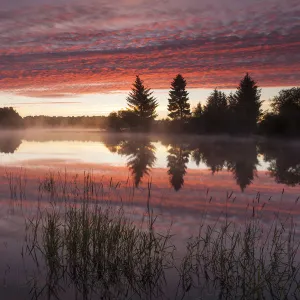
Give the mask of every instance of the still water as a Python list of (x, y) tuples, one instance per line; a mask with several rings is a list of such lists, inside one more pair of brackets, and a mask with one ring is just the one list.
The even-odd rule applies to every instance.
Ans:
[[(300, 210), (297, 204), (300, 193), (300, 142), (270, 141), (255, 139), (216, 137), (166, 136), (135, 134), (111, 134), (94, 131), (71, 130), (67, 131), (36, 130), (17, 132), (2, 132), (0, 136), (0, 167), (1, 177), (0, 198), (0, 273), (1, 285), (0, 289), (1, 299), (32, 299), (32, 263), (24, 256), (25, 222), (36, 214), (37, 206), (47, 205), (47, 199), (38, 197), (38, 188), (42, 179), (49, 174), (67, 174), (71, 180), (89, 171), (99, 181), (119, 187), (120, 193), (109, 200), (118, 205), (120, 201), (134, 212), (133, 218), (137, 219), (142, 216), (146, 208), (149, 183), (151, 183), (151, 207), (159, 216), (156, 227), (162, 230), (172, 223), (172, 232), (179, 251), (186, 240), (198, 231), (199, 223), (205, 210), (207, 222), (213, 224), (225, 210), (229, 220), (242, 224), (248, 207), (255, 202), (264, 207), (265, 214), (262, 222), (267, 226), (272, 223), (274, 215), (292, 216), (296, 231), (298, 232)], [(23, 187), (16, 180), (16, 197), (12, 197), (9, 182), (9, 173), (23, 178)], [(134, 197), (127, 197), (125, 189), (131, 185), (135, 191)], [(60, 299), (76, 299), (72, 296), (65, 296)], [(19, 193), (21, 189), (26, 191), (23, 196)], [(49, 296), (41, 299), (53, 299)]]

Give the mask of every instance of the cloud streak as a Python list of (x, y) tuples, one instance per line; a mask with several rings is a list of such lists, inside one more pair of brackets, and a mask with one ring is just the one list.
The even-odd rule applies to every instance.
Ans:
[(83, 5), (71, 0), (51, 1), (43, 0), (38, 4), (31, 0), (26, 0), (24, 8), (18, 4), (4, 3), (0, 16), (0, 37), (3, 42), (0, 46), (0, 90), (36, 97), (51, 95), (69, 95), (128, 90), (135, 74), (141, 74), (152, 88), (168, 88), (172, 77), (178, 72), (182, 72), (188, 80), (189, 87), (224, 88), (235, 88), (243, 73), (249, 71), (262, 86), (283, 86), (298, 85), (300, 81), (300, 3), (294, 0), (282, 1), (277, 0), (249, 1), (226, 0), (222, 1), (171, 0), (148, 2), (141, 0), (118, 0), (114, 2), (102, 1), (96, 3), (88, 1)]

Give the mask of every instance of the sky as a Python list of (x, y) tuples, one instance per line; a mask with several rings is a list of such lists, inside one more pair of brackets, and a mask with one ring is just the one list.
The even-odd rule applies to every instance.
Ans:
[(223, 89), (227, 93), (234, 90), (245, 73), (248, 71), (262, 89), (262, 99), (266, 100), (263, 107), (268, 109), (268, 100), (277, 94), (280, 89), (300, 85), (300, 0), (155, 0), (151, 1), (139, 0), (87, 0), (83, 1), (69, 0), (0, 0), (0, 106), (14, 106), (22, 116), (43, 114), (52, 115), (106, 115), (111, 111), (126, 107), (126, 96), (137, 74), (141, 76), (147, 86), (152, 87), (160, 105), (158, 111), (160, 117), (166, 117), (168, 90), (173, 77), (180, 73), (186, 78), (192, 106), (200, 101), (204, 103), (208, 94), (215, 88)]

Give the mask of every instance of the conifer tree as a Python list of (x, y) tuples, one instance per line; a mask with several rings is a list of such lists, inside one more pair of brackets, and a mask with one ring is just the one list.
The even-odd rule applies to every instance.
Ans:
[(227, 101), (226, 95), (222, 92), (215, 89), (208, 98), (207, 101), (206, 105), (205, 105), (203, 114), (205, 119), (205, 123), (206, 131), (211, 132), (222, 132), (226, 131), (227, 127), (228, 106)]
[(257, 127), (257, 123), (262, 113), (261, 109), (262, 101), (260, 100), (261, 92), (256, 83), (247, 73), (240, 83), (234, 96), (234, 101), (232, 101), (233, 105), (232, 109), (233, 113), (232, 115), (235, 120), (235, 126), (240, 131), (247, 134), (254, 133)]
[(227, 110), (227, 100), (226, 95), (222, 92), (215, 89), (208, 98), (205, 106), (204, 111), (209, 112), (215, 112), (219, 113), (223, 112)]
[(158, 105), (157, 100), (153, 97), (153, 93), (150, 88), (146, 88), (143, 82), (138, 75), (133, 85), (133, 87), (127, 98), (127, 103), (130, 111), (135, 114), (138, 119), (138, 126), (144, 129), (148, 129), (150, 124), (157, 116), (156, 109)]
[(193, 108), (192, 116), (195, 118), (200, 118), (202, 116), (203, 110), (201, 103), (202, 102), (198, 102), (198, 103), (194, 109)]
[(191, 115), (189, 99), (188, 93), (186, 90), (186, 81), (183, 77), (182, 75), (178, 74), (174, 79), (172, 83), (171, 84), (171, 89), (169, 93), (169, 100), (168, 98), (169, 103), (168, 105), (169, 117), (174, 120), (183, 120), (190, 116)]

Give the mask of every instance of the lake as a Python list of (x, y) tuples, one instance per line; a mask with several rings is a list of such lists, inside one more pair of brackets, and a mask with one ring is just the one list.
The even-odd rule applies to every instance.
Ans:
[[(157, 216), (155, 231), (166, 232), (172, 223), (173, 242), (178, 252), (178, 257), (183, 256), (190, 237), (198, 234), (201, 222), (204, 218), (206, 226), (213, 225), (220, 221), (233, 222), (238, 229), (244, 227), (246, 216), (260, 216), (260, 225), (271, 229), (274, 219), (291, 221), (295, 233), (294, 237), (298, 242), (300, 208), (297, 204), (300, 193), (300, 142), (243, 138), (183, 136), (177, 135), (167, 136), (139, 134), (117, 134), (86, 130), (28, 130), (26, 131), (5, 131), (0, 134), (1, 205), (0, 233), (1, 231), (0, 258), (1, 299), (74, 299), (128, 299), (124, 296), (100, 298), (92, 295), (81, 297), (82, 290), (77, 291), (74, 286), (66, 288), (65, 282), (56, 292), (37, 291), (34, 278), (47, 278), (45, 267), (40, 270), (28, 252), (27, 230), (31, 222), (41, 210), (56, 207), (64, 207), (67, 199), (74, 202), (75, 188), (85, 186), (90, 179), (97, 183), (99, 188), (98, 201), (101, 205), (108, 202), (115, 207), (124, 206), (126, 214), (137, 224), (149, 211), (149, 206)], [(60, 195), (63, 190), (62, 182), (69, 182), (73, 189), (63, 201), (53, 195)], [(201, 299), (196, 289), (190, 287), (183, 299)], [(61, 191), (51, 190), (52, 178), (59, 182)], [(76, 204), (86, 197), (88, 191), (83, 194), (77, 193)], [(215, 295), (206, 292), (206, 299), (220, 299)], [(94, 200), (94, 192), (89, 201)]]

